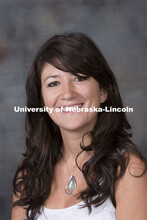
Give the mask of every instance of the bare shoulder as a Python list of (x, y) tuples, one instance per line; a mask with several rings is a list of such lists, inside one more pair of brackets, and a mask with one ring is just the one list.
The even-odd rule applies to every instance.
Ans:
[(132, 220), (130, 219), (137, 220), (147, 220), (147, 170), (145, 173), (145, 168), (146, 168), (144, 163), (141, 159), (136, 156), (132, 154), (129, 154), (129, 162), (124, 175), (121, 179), (116, 182), (115, 190), (116, 208), (116, 212), (117, 220)]
[[(11, 216), (11, 220), (24, 220), (25, 218), (25, 214), (26, 212), (24, 208), (22, 207), (21, 207), (15, 206), (17, 207), (13, 207), (12, 210)], [(18, 201), (18, 196), (17, 198), (15, 194), (13, 194), (13, 201), (14, 203), (17, 199)]]

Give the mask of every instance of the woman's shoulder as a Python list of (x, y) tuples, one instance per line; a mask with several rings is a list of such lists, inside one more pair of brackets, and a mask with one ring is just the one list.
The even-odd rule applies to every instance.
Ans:
[(138, 156), (132, 153), (128, 153), (124, 152), (124, 156), (126, 157), (128, 161), (124, 175), (121, 178), (117, 180), (115, 187), (115, 192), (116, 208), (116, 212), (118, 219), (118, 220), (125, 219), (136, 219), (136, 220), (140, 219), (144, 220), (147, 215), (147, 176), (146, 165), (144, 161)]
[[(123, 154), (126, 161), (126, 169), (124, 175), (125, 177), (126, 175), (126, 177), (130, 175), (136, 177), (143, 176), (143, 175), (147, 169), (147, 161), (145, 159), (138, 155), (132, 152), (128, 152), (124, 150), (123, 151), (122, 149), (121, 154)], [(119, 169), (118, 167), (118, 173), (119, 171), (120, 167)]]
[[(115, 191), (119, 190), (120, 186), (124, 185), (122, 184), (128, 183), (130, 187), (130, 185), (131, 183), (135, 181), (137, 184), (137, 182), (141, 184), (144, 180), (146, 183), (147, 179), (147, 162), (142, 159), (142, 158), (137, 155), (133, 153), (124, 151), (123, 153), (126, 160), (126, 168), (123, 176), (116, 181), (116, 189)], [(120, 171), (120, 165), (118, 168), (118, 175)]]

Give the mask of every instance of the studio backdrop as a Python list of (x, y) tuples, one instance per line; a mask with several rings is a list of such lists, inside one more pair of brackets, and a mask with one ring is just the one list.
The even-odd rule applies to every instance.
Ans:
[(133, 107), (133, 112), (126, 114), (132, 126), (133, 140), (147, 158), (147, 136), (146, 132), (147, 106), (146, 98), (147, 90), (147, 64), (146, 59), (147, 55), (146, 42), (147, 29), (146, 31), (147, 11), (146, 0), (76, 0), (72, 1), (68, 0), (27, 0), (23, 1), (17, 0), (0, 0), (0, 122), (0, 211), (0, 220), (10, 220), (10, 207), (12, 200), (12, 182), (15, 171), (25, 149), (24, 132), (24, 123), (25, 113), (18, 113), (14, 112), (14, 106), (24, 107), (26, 103), (25, 88), (26, 77), (35, 54), (42, 43), (55, 34), (77, 31), (85, 33), (97, 43), (111, 67), (117, 79), (121, 94), (125, 106)]

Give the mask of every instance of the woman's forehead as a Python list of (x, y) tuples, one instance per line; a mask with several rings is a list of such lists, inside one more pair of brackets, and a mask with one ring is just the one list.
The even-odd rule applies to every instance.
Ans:
[(63, 74), (68, 76), (69, 75), (84, 76), (88, 74), (84, 74), (80, 72), (75, 72), (75, 73), (68, 71), (63, 70), (65, 69), (61, 70), (63, 69), (59, 69), (49, 63), (44, 63), (44, 65), (42, 69), (41, 76), (41, 78), (45, 78), (47, 77), (49, 78), (54, 77), (54, 78), (58, 77), (63, 76)]

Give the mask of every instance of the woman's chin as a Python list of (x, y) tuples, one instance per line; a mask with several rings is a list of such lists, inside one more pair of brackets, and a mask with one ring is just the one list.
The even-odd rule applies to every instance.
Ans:
[(91, 129), (90, 128), (92, 129), (93, 125), (93, 123), (79, 123), (78, 121), (76, 122), (69, 123), (69, 122), (65, 124), (59, 125), (58, 125), (60, 128), (60, 130), (64, 130), (72, 132), (73, 130), (73, 132), (77, 132), (81, 133), (81, 131), (86, 133), (87, 132)]

